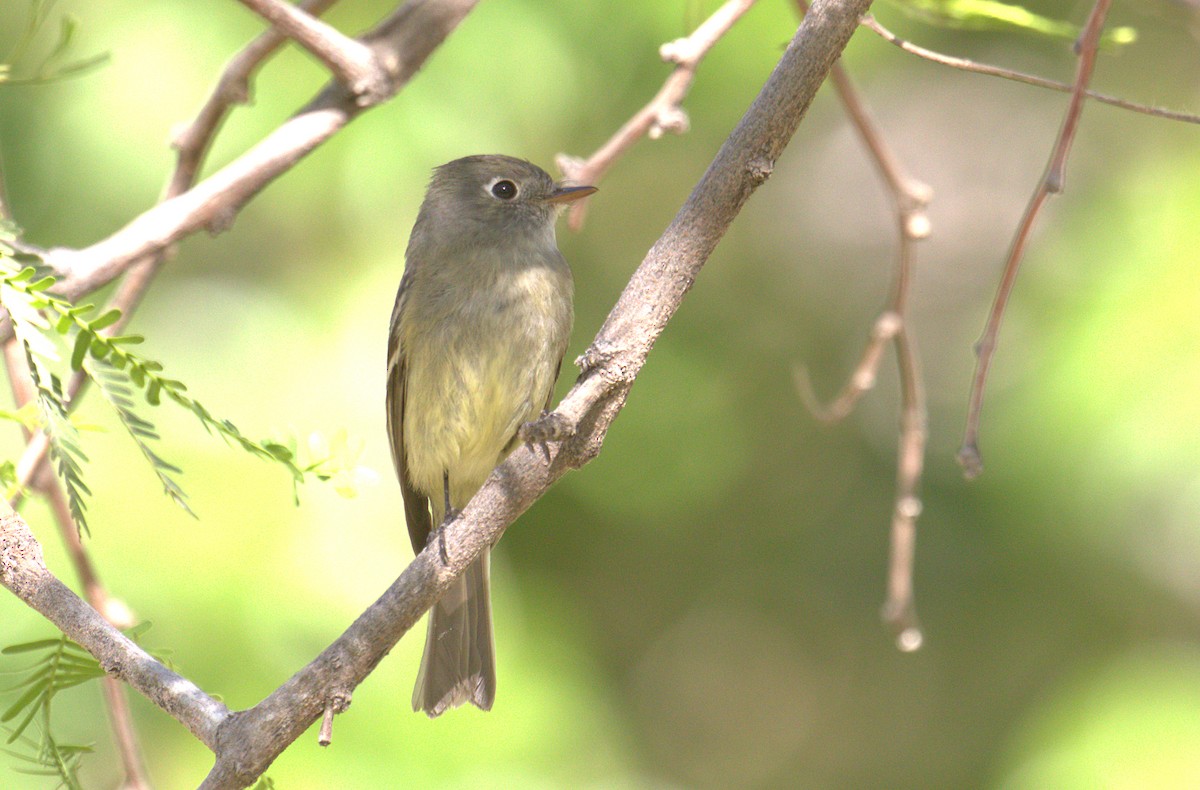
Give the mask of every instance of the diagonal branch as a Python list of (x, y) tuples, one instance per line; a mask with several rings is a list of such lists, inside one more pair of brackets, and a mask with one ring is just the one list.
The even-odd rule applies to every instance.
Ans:
[(984, 391), (1002, 319), (1014, 286), (1035, 221), (1047, 199), (1065, 189), (1065, 170), (1086, 97), (1086, 90), (1094, 68), (1101, 34), (1111, 0), (1097, 0), (1090, 14), (1078, 44), (1079, 62), (1072, 95), (1046, 169), (1031, 198), (1016, 230), (984, 332), (976, 345), (977, 365), (971, 388), (966, 426), (958, 458), (968, 480), (982, 473), (982, 460), (978, 443)]
[(111, 675), (122, 679), (184, 725), (203, 743), (212, 748), (216, 741), (218, 724), (229, 714), (224, 705), (208, 696), (192, 683), (164, 666), (104, 619), (102, 615), (82, 600), (46, 568), (40, 546), (21, 517), (0, 499), (0, 583), (28, 605), (46, 617), (65, 634), (90, 652)]
[[(861, 24), (874, 32), (886, 41), (906, 52), (930, 61), (962, 70), (997, 77), (1066, 93), (1074, 92), (1073, 85), (1013, 70), (982, 63), (959, 57), (947, 55), (921, 47), (902, 38), (883, 26), (872, 15), (864, 16)], [(1200, 115), (1142, 104), (1088, 89), (1084, 92), (1088, 98), (1123, 109), (1166, 119), (1189, 123), (1200, 124)]]
[[(272, 181), (378, 101), (366, 105), (338, 83), (327, 86), (307, 106), (240, 157), (183, 194), (152, 207), (106, 239), (81, 250), (58, 248), (46, 252), (46, 262), (65, 276), (58, 291), (72, 302), (106, 284), (134, 265), (198, 230), (224, 231), (245, 204)], [(479, 0), (410, 0), (361, 38), (384, 66), (389, 78), (388, 97), (400, 90), (455, 27), (474, 7)]]
[[(908, 299), (914, 272), (916, 242), (927, 237), (932, 229), (925, 209), (932, 199), (932, 188), (910, 176), (884, 139), (840, 60), (832, 69), (829, 77), (846, 111), (867, 148), (893, 200), (898, 236), (898, 258), (889, 302), (875, 322), (870, 339), (864, 349), (860, 362), (840, 393), (827, 407), (819, 403), (806, 368), (800, 365), (795, 372), (796, 385), (802, 399), (817, 418), (826, 421), (840, 420), (849, 414), (865, 393), (873, 388), (886, 344), (894, 344), (901, 387), (901, 412), (897, 456), (896, 485), (891, 524), (891, 546), (883, 618), (896, 635), (896, 645), (906, 653), (918, 649), (923, 639), (916, 613), (913, 578), (915, 555), (916, 524), (922, 505), (917, 492), (924, 468), (927, 421), (924, 387), (916, 345), (908, 326)], [(806, 0), (796, 0), (802, 12), (807, 13)]]
[[(557, 157), (557, 164), (567, 180), (577, 183), (595, 185), (615, 162), (643, 136), (656, 140), (666, 132), (683, 135), (689, 128), (689, 118), (681, 104), (690, 89), (699, 64), (708, 52), (732, 26), (754, 4), (755, 0), (728, 0), (689, 36), (661, 45), (660, 56), (664, 61), (673, 62), (676, 66), (656, 95), (591, 156), (585, 160), (563, 154)], [(568, 215), (569, 228), (579, 231), (585, 218), (588, 198), (573, 202)]]
[(390, 97), (390, 77), (370, 47), (355, 39), (346, 36), (301, 8), (283, 0), (238, 0), (268, 21), (278, 30), (297, 42), (324, 63), (334, 75), (365, 107)]

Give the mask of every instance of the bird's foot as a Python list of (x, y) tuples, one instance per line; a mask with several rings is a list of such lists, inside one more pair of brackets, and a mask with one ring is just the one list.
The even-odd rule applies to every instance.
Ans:
[(462, 511), (459, 509), (449, 509), (446, 513), (445, 517), (440, 525), (430, 532), (426, 542), (426, 546), (432, 545), (436, 540), (438, 547), (439, 557), (444, 565), (449, 564), (449, 560), (445, 537), (445, 531), (448, 525), (458, 518)]
[(546, 463), (549, 464), (551, 459), (548, 444), (552, 442), (560, 442), (574, 435), (575, 427), (567, 418), (556, 412), (547, 412), (543, 411), (541, 416), (536, 420), (524, 423), (520, 428), (518, 434), (521, 441), (533, 451), (535, 445), (540, 447)]

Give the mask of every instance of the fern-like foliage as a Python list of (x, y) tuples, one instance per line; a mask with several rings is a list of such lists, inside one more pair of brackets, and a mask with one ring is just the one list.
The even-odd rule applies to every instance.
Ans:
[(109, 59), (108, 53), (72, 60), (69, 56), (79, 25), (76, 18), (68, 14), (61, 17), (59, 23), (58, 37), (48, 53), (35, 65), (29, 66), (23, 62), (41, 33), (49, 23), (51, 12), (57, 0), (30, 0), (26, 26), (8, 54), (7, 62), (0, 63), (0, 84), (31, 84), (51, 82), (76, 76), (100, 65)]
[(195, 516), (188, 504), (186, 495), (173, 476), (183, 474), (180, 468), (164, 460), (151, 448), (150, 443), (158, 441), (160, 437), (152, 423), (137, 414), (132, 396), (133, 392), (126, 377), (105, 360), (93, 358), (82, 362), (83, 367), (116, 413), (120, 421), (158, 478), (167, 496), (188, 513)]
[[(50, 366), (61, 361), (53, 337), (61, 337), (70, 349), (69, 367), (94, 381), (157, 476), (167, 496), (191, 514), (184, 491), (176, 479), (182, 470), (164, 459), (152, 446), (160, 438), (152, 423), (136, 411), (135, 393), (151, 407), (168, 400), (190, 411), (207, 431), (255, 456), (282, 466), (291, 474), (298, 499), (298, 485), (308, 477), (335, 481), (340, 492), (349, 494), (353, 487), (345, 482), (362, 477), (355, 463), (356, 453), (346, 453), (344, 438), (337, 446), (338, 453), (301, 463), (294, 447), (275, 440), (252, 441), (230, 421), (214, 417), (203, 404), (190, 395), (182, 382), (164, 375), (162, 364), (139, 356), (132, 348), (144, 341), (141, 336), (106, 333), (122, 317), (118, 310), (99, 311), (91, 305), (73, 305), (51, 293), (56, 279), (38, 273), (33, 267), (14, 264), (0, 227), (0, 303), (11, 315), (15, 332), (25, 349), (36, 390), (42, 428), (48, 437), (51, 457), (68, 495), (72, 514), (81, 530), (86, 530), (86, 497), (91, 493), (83, 481), (82, 466), (87, 459), (80, 446), (77, 430), (70, 420), (61, 382)], [(5, 480), (5, 468), (0, 465), (0, 480)]]
[(49, 732), (44, 731), (40, 740), (35, 740), (26, 736), (22, 736), (16, 740), (16, 748), (6, 748), (1, 750), (19, 762), (13, 769), (17, 773), (40, 776), (55, 777), (60, 781), (58, 786), (72, 790), (84, 790), (78, 776), (78, 771), (82, 756), (93, 752), (93, 747), (89, 745), (60, 744)]
[[(92, 751), (91, 745), (73, 745), (60, 743), (51, 733), (51, 707), (55, 696), (62, 691), (105, 676), (99, 662), (81, 646), (63, 635), (56, 638), (38, 640), (6, 647), (0, 653), (6, 656), (33, 656), (35, 661), (29, 666), (12, 674), (20, 675), (20, 679), (2, 692), (19, 692), (18, 698), (0, 713), (0, 728), (8, 733), (3, 751), (19, 761), (14, 770), (22, 773), (58, 777), (61, 787), (80, 788), (77, 772), (81, 756)], [(151, 626), (148, 621), (123, 632), (137, 642)], [(36, 739), (27, 732), (36, 721), (40, 732)], [(166, 653), (150, 651), (156, 658), (168, 664)]]
[[(933, 25), (974, 30), (1007, 29), (1067, 40), (1076, 40), (1082, 30), (1072, 23), (1040, 15), (1020, 5), (999, 0), (890, 0), (891, 4), (900, 8), (910, 15)], [(1136, 29), (1128, 27), (1115, 27), (1104, 32), (1101, 40), (1104, 45), (1122, 45), (1131, 43), (1137, 39)]]
[(31, 267), (26, 267), (17, 272), (5, 271), (0, 283), (0, 302), (10, 315), (15, 336), (24, 349), (42, 420), (42, 426), (49, 441), (49, 454), (67, 494), (71, 514), (80, 530), (87, 531), (85, 496), (91, 493), (82, 478), (82, 465), (87, 459), (80, 446), (78, 432), (69, 419), (60, 379), (48, 368), (49, 364), (59, 361), (57, 348), (47, 335), (51, 325), (39, 311), (45, 300), (40, 294), (53, 282), (53, 277), (34, 280), (35, 272)]
[(20, 681), (5, 691), (23, 690), (18, 699), (0, 714), (0, 722), (12, 727), (7, 743), (11, 744), (23, 734), (39, 713), (48, 721), (52, 699), (59, 692), (105, 675), (97, 660), (81, 647), (63, 635), (59, 638), (40, 640), (6, 647), (0, 652), (4, 655), (30, 654), (39, 656)]

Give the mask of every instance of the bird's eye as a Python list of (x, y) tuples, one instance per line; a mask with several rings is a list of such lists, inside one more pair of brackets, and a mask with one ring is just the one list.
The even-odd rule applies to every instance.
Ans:
[(491, 186), (491, 194), (497, 198), (503, 200), (512, 200), (517, 194), (518, 190), (516, 184), (510, 180), (504, 179), (498, 181)]

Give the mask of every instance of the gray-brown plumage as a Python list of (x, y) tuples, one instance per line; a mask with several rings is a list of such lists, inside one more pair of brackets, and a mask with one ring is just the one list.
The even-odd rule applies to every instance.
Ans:
[[(387, 415), (392, 451), (401, 486), (413, 550), (420, 551), (445, 518), (447, 499), (451, 510), (462, 508), (515, 445), (519, 428), (547, 409), (571, 330), (573, 286), (570, 270), (557, 247), (553, 223), (564, 203), (594, 192), (593, 187), (562, 187), (536, 165), (506, 156), (489, 155), (462, 158), (436, 168), (409, 240), (405, 268), (391, 320), (388, 363)], [(494, 702), (496, 680), (489, 589), (489, 557), (486, 551), (431, 609), (425, 649), (413, 696), (413, 707), (433, 717), (468, 701), (485, 710)]]

